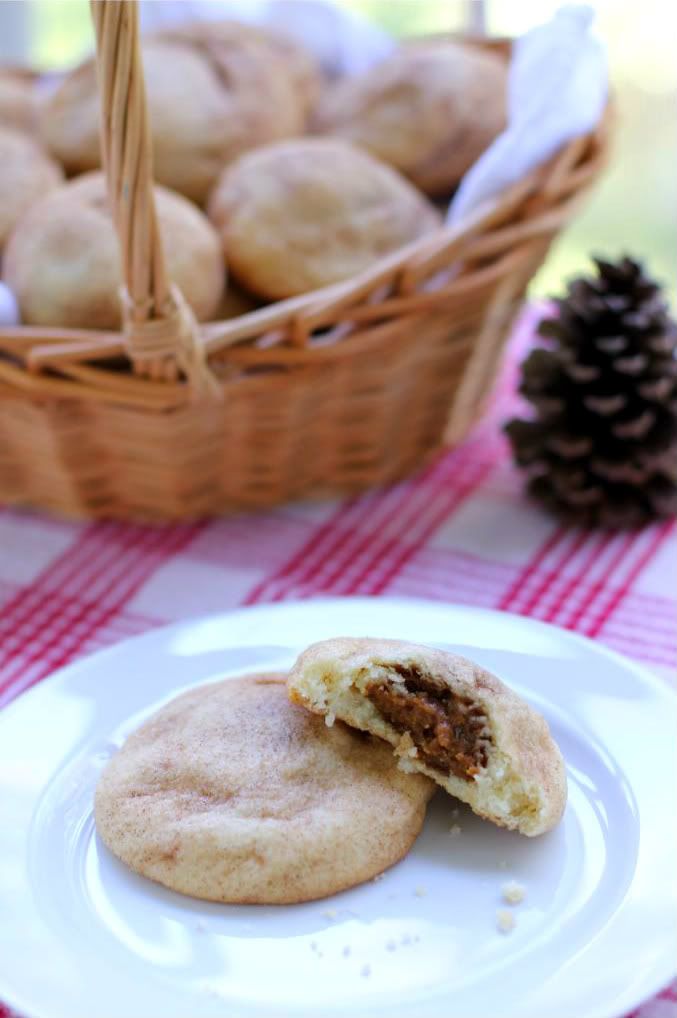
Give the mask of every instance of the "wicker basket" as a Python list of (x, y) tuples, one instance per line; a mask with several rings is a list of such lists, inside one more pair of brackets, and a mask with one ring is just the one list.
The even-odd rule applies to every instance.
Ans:
[(121, 0), (92, 3), (103, 117), (102, 150), (113, 215), (121, 246), (124, 286), (122, 334), (26, 327), (0, 329), (0, 500), (50, 509), (70, 516), (171, 519), (211, 515), (235, 508), (271, 505), (309, 493), (358, 490), (396, 480), (417, 468), (444, 443), (458, 441), (477, 417), (497, 370), (502, 348), (528, 283), (558, 232), (570, 221), (582, 195), (599, 173), (607, 147), (607, 128), (569, 143), (558, 155), (456, 227), (430, 235), (385, 258), (357, 278), (226, 321), (199, 326), (166, 276), (152, 194), (152, 173), (136, 4)]

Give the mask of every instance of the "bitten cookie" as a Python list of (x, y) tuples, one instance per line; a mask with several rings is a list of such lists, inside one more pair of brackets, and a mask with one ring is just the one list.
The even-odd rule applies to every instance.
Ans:
[(370, 879), (403, 857), (418, 835), (434, 784), (422, 776), (400, 772), (388, 745), (338, 723), (329, 729), (322, 719), (288, 702), (283, 675), (253, 675), (201, 686), (174, 699), (131, 735), (106, 767), (96, 788), (95, 815), (98, 833), (110, 850), (132, 869), (176, 891), (217, 902), (285, 905), (324, 897)]
[(439, 227), (440, 214), (397, 172), (342, 140), (305, 138), (270, 145), (243, 156), (223, 173), (209, 201), (208, 212), (223, 237), (229, 269), (245, 288), (267, 299), (279, 299), (301, 294), (347, 278), (364, 270), (380, 257)]
[(560, 820), (566, 803), (567, 787), (563, 760), (543, 717), (491, 673), (465, 658), (415, 644), (389, 640), (340, 638), (318, 643), (308, 648), (299, 658), (289, 674), (288, 687), (291, 700), (328, 717), (335, 717), (390, 742), (405, 769), (428, 775), (451, 794), (470, 805), (476, 814), (532, 837), (550, 830)]
[[(17, 225), (9, 239), (3, 259), (3, 278), (17, 296), (24, 324), (113, 329), (120, 326), (120, 252), (107, 202), (105, 180), (100, 172), (82, 176), (59, 188), (33, 206)], [(159, 187), (155, 191), (156, 205), (170, 279), (176, 284), (200, 321), (211, 317), (217, 308), (224, 283), (224, 265), (219, 239), (208, 220), (195, 206), (179, 195)]]
[(0, 126), (0, 250), (4, 245), (8, 236), (16, 223), (30, 207), (59, 185), (64, 178), (61, 169), (31, 137), (18, 130)]
[(506, 124), (507, 65), (496, 55), (472, 46), (446, 41), (415, 44), (402, 47), (391, 56), (363, 75), (345, 79), (326, 91), (312, 118), (317, 133), (338, 136), (362, 147), (399, 170), (425, 192), (434, 196), (449, 195), (464, 174)]
[[(300, 134), (304, 128), (305, 112), (290, 74), (280, 60), (268, 59), (262, 46), (241, 39), (215, 40), (175, 36), (171, 38), (149, 38), (142, 43), (144, 74), (153, 145), (154, 174), (156, 181), (202, 204), (223, 167), (243, 152), (272, 140)], [(100, 166), (99, 102), (94, 61), (89, 60), (70, 73), (47, 101), (41, 117), (41, 132), (47, 146), (71, 173), (80, 173)]]

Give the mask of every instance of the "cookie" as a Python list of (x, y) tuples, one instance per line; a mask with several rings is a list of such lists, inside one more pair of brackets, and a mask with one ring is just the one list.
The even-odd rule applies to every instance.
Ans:
[(382, 256), (439, 227), (441, 217), (431, 204), (394, 170), (340, 139), (304, 138), (273, 144), (244, 155), (224, 172), (211, 197), (207, 211), (223, 238), (229, 269), (246, 289), (267, 299), (279, 299), (301, 294), (361, 273)]
[(31, 72), (20, 68), (0, 67), (0, 125), (17, 129), (30, 133), (34, 131), (37, 125), (38, 105), (38, 96), (35, 84), (35, 76)]
[(445, 196), (451, 193), (465, 173), (503, 128), (506, 120), (507, 67), (500, 57), (477, 47), (446, 41), (404, 46), (365, 74), (342, 80), (325, 92), (314, 114), (313, 125), (317, 133), (337, 136), (360, 146), (396, 168), (430, 196)]
[(29, 208), (62, 182), (63, 176), (60, 166), (51, 159), (30, 136), (18, 130), (0, 126), (0, 248), (1, 250), (15, 224)]
[(317, 61), (307, 48), (291, 36), (268, 26), (250, 24), (229, 20), (198, 20), (162, 29), (155, 33), (156, 37), (186, 39), (201, 42), (207, 41), (210, 46), (227, 45), (240, 42), (260, 47), (263, 60), (278, 62), (278, 67), (290, 77), (305, 113), (309, 112), (319, 97), (323, 82), (323, 77)]
[(288, 686), (291, 700), (331, 719), (335, 717), (390, 742), (405, 769), (428, 775), (451, 794), (471, 806), (473, 811), (497, 824), (531, 836), (541, 834), (555, 826), (564, 812), (567, 790), (564, 762), (543, 717), (492, 674), (465, 658), (415, 644), (388, 640), (339, 638), (315, 644), (300, 656), (289, 675)]
[[(92, 173), (78, 178), (59, 188), (34, 205), (16, 226), (8, 242), (3, 259), (3, 278), (17, 296), (24, 324), (115, 330), (121, 323), (120, 298), (121, 275), (119, 246), (108, 207), (105, 181), (101, 173)], [(159, 187), (155, 191), (156, 205), (169, 276), (179, 288), (200, 321), (212, 317), (220, 301), (225, 272), (219, 239), (206, 217), (194, 206), (179, 195)]]
[(337, 723), (329, 728), (323, 720), (288, 701), (283, 675), (252, 675), (201, 686), (175, 698), (132, 734), (106, 767), (95, 791), (95, 816), (98, 833), (110, 850), (133, 870), (181, 893), (214, 901), (255, 904), (289, 904), (325, 897), (370, 879), (403, 857), (418, 835), (434, 784), (422, 776), (400, 772), (387, 744)]
[[(300, 134), (304, 130), (305, 114), (292, 78), (280, 61), (266, 59), (261, 46), (242, 40), (220, 41), (176, 36), (171, 38), (149, 38), (143, 42), (143, 65), (153, 150), (155, 180), (202, 205), (223, 167), (244, 151), (273, 140)], [(99, 121), (99, 99), (94, 61), (89, 60), (68, 75), (45, 104), (41, 119), (41, 132), (46, 145), (72, 175), (100, 166)]]

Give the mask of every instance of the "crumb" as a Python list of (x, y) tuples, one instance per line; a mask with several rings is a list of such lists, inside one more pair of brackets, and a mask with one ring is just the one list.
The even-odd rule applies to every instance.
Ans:
[(325, 715), (325, 722), (326, 726), (330, 728), (334, 725), (335, 719), (335, 714), (330, 712)]
[(328, 909), (322, 912), (322, 916), (330, 920), (334, 920), (338, 915), (337, 909)]
[(507, 860), (500, 860), (498, 864), (499, 869), (500, 869), (504, 870), (508, 868), (508, 864)]
[(318, 950), (318, 946), (316, 941), (311, 941), (310, 946), (311, 950), (316, 951)]
[(389, 951), (394, 951), (397, 945), (395, 940), (389, 940), (386, 944), (386, 949)]
[(343, 949), (342, 953), (344, 957), (346, 957), (350, 956), (351, 952), (351, 948), (349, 945), (345, 945)]
[(382, 872), (378, 874), (373, 878), (373, 882), (377, 882), (384, 879), (386, 873)]
[(418, 750), (416, 746), (413, 746), (407, 750), (407, 755), (412, 758), (416, 758), (418, 754)]
[(411, 941), (411, 937), (408, 935), (404, 935), (401, 940), (401, 944), (404, 946), (410, 945)]
[(496, 922), (498, 931), (504, 934), (511, 933), (515, 926), (515, 920), (513, 912), (507, 909), (497, 909), (496, 914)]
[(458, 818), (460, 812), (459, 808), (456, 807), (451, 810), (451, 815), (452, 819), (454, 819)]
[(503, 884), (501, 890), (504, 901), (510, 904), (517, 904), (523, 901), (526, 893), (526, 888), (514, 879)]
[(399, 757), (397, 766), (399, 770), (405, 773), (415, 773), (416, 769), (407, 758)]
[(368, 978), (371, 974), (371, 965), (365, 964), (360, 971), (360, 975), (364, 978)]
[(415, 888), (414, 892), (415, 896), (420, 897), (425, 897), (427, 893), (426, 888), (420, 885)]
[(450, 837), (457, 837), (461, 832), (462, 828), (457, 824), (453, 824), (449, 830)]

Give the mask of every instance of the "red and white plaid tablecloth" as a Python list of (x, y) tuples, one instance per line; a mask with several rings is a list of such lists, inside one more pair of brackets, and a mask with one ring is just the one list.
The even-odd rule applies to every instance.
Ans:
[[(565, 528), (525, 501), (499, 425), (515, 409), (516, 366), (531, 338), (537, 309), (530, 308), (517, 327), (504, 372), (487, 415), (462, 446), (443, 455), (414, 478), (386, 490), (339, 502), (291, 505), (262, 514), (157, 528), (115, 523), (73, 524), (9, 510), (0, 513), (0, 707), (72, 659), (163, 623), (248, 604), (327, 595), (406, 595), (508, 610), (573, 629), (637, 659), (673, 683), (677, 661), (677, 533), (674, 522), (661, 522), (636, 533), (616, 535)], [(634, 1013), (642, 1018), (677, 1018), (677, 982)]]

